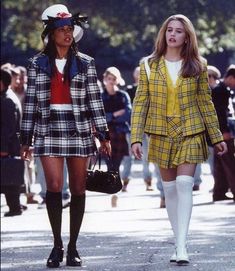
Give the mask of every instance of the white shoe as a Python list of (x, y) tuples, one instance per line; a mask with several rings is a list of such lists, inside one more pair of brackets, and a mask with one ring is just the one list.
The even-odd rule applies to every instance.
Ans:
[(170, 262), (176, 262), (177, 259), (176, 250), (171, 257), (170, 260)]
[(183, 248), (178, 249), (177, 247), (177, 251), (176, 260), (177, 264), (182, 265), (188, 264), (189, 263), (189, 259), (185, 246), (184, 248)]

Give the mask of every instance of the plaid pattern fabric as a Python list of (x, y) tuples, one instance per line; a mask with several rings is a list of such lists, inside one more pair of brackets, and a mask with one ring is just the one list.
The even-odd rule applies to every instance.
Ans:
[[(151, 71), (149, 81), (144, 67), (144, 63), (140, 63), (140, 76), (139, 83), (134, 101), (131, 122), (131, 143), (143, 141), (142, 140), (143, 133), (153, 134), (166, 136), (167, 134), (166, 108), (167, 100), (167, 89), (165, 65), (164, 60), (160, 58), (159, 62), (153, 61), (151, 65)], [(179, 85), (178, 94), (181, 118), (182, 118), (182, 130), (183, 136), (188, 136), (204, 132), (207, 128), (208, 133), (213, 144), (214, 144), (223, 140), (222, 134), (221, 134), (215, 109), (211, 99), (211, 92), (208, 83), (207, 71), (205, 69), (198, 78), (194, 77), (182, 78)]]
[(180, 118), (172, 117), (167, 117), (167, 132), (168, 136), (156, 135), (151, 134), (150, 137), (148, 159), (149, 161), (158, 164), (159, 167), (166, 168), (172, 168), (186, 162), (189, 163), (200, 163), (206, 160), (208, 156), (208, 148), (206, 142), (205, 133), (184, 137)]
[[(91, 132), (94, 127), (96, 131), (103, 131), (107, 130), (107, 123), (100, 91), (97, 82), (97, 78), (94, 60), (90, 57), (79, 53), (79, 55), (73, 56), (70, 74), (71, 77), (70, 92), (74, 117), (76, 126), (76, 131), (79, 136), (86, 138)], [(33, 136), (40, 137), (44, 137), (49, 135), (50, 109), (50, 75), (51, 69), (47, 55), (39, 54), (34, 57), (31, 61), (28, 70), (28, 86), (25, 99), (22, 123), (21, 128), (21, 143), (27, 145), (31, 145)]]
[(49, 135), (44, 137), (36, 137), (34, 144), (34, 152), (35, 156), (64, 156), (62, 157), (71, 156), (75, 156), (86, 157), (90, 155), (93, 155), (96, 150), (96, 148), (92, 134), (90, 134), (85, 137), (80, 137), (77, 132), (73, 112), (68, 110), (51, 110), (50, 119), (49, 131)]

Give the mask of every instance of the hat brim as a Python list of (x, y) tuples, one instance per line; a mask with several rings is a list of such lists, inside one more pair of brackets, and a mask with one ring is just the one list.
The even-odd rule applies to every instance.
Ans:
[(74, 28), (73, 36), (76, 43), (77, 42), (82, 38), (84, 32), (82, 28), (79, 26), (75, 25)]
[[(76, 25), (74, 25), (73, 37), (75, 42), (77, 43), (82, 37), (84, 32), (82, 28), (80, 26)], [(46, 35), (43, 41), (45, 45), (48, 43), (48, 35)]]
[(124, 86), (125, 84), (125, 80), (121, 77), (119, 78), (118, 79), (118, 83), (120, 86)]

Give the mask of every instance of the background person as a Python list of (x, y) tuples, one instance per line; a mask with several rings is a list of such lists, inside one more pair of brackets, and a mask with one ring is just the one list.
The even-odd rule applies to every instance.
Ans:
[[(214, 66), (210, 65), (207, 66), (208, 74), (208, 82), (211, 89), (213, 92), (213, 90), (217, 85), (219, 82), (220, 77), (221, 79), (221, 74), (219, 70), (219, 69)], [(208, 137), (207, 136), (208, 141), (209, 151), (209, 156), (207, 160), (208, 163), (210, 167), (211, 174), (213, 175), (214, 169), (214, 150), (213, 146), (210, 141)]]
[(125, 84), (120, 72), (116, 67), (110, 67), (105, 70), (103, 76), (103, 80), (104, 88), (102, 93), (102, 97), (104, 105), (110, 136), (112, 151), (111, 160), (106, 160), (107, 165), (109, 170), (119, 171), (120, 165), (122, 160), (124, 156), (129, 154), (128, 144), (126, 139), (126, 135), (130, 132), (130, 128), (131, 104), (129, 95), (124, 91), (119, 88), (119, 86), (123, 86)]
[[(213, 201), (216, 201), (232, 199), (235, 200), (235, 155), (234, 137), (231, 130), (230, 126), (228, 125), (229, 109), (229, 100), (231, 96), (231, 90), (235, 89), (235, 65), (230, 65), (227, 69), (223, 79), (212, 89), (212, 97), (218, 117), (221, 132), (222, 132), (224, 140), (227, 144), (228, 148), (228, 152), (220, 158), (214, 154), (214, 168), (213, 172), (214, 180), (213, 197)], [(226, 194), (230, 188), (232, 195), (230, 199)]]
[[(143, 167), (143, 175), (144, 181), (146, 185), (146, 189), (147, 191), (151, 191), (153, 190), (152, 185), (152, 174), (149, 167), (150, 165), (148, 161), (147, 162), (148, 144), (148, 136), (144, 133), (143, 140), (143, 157), (142, 161)], [(133, 161), (133, 156), (132, 158), (130, 139), (130, 133), (127, 133), (127, 140), (129, 148), (129, 155), (123, 157), (122, 163), (123, 165), (123, 170), (121, 174), (121, 175), (123, 182), (123, 186), (122, 191), (125, 192), (127, 191), (127, 187), (129, 183), (130, 179), (131, 172), (131, 168)], [(133, 104), (133, 102), (138, 84), (140, 70), (139, 66), (134, 69), (133, 74), (134, 82), (133, 84), (126, 87), (126, 91), (129, 95), (131, 99), (131, 104)]]
[[(120, 172), (120, 165), (122, 161), (123, 157), (128, 155), (129, 151), (127, 139), (130, 132), (130, 127), (131, 105), (130, 98), (128, 94), (124, 91), (119, 88), (119, 86), (124, 86), (125, 82), (121, 75), (120, 71), (115, 67), (113, 66), (106, 69), (103, 75), (103, 88), (102, 97), (104, 105), (108, 127), (110, 134), (111, 145), (112, 151), (111, 159), (105, 158), (106, 163), (109, 171), (110, 170), (116, 171)], [(113, 195), (111, 198), (111, 207), (117, 207), (117, 195)]]
[[(20, 125), (20, 113), (18, 108), (12, 100), (7, 95), (7, 90), (11, 83), (11, 75), (8, 71), (1, 69), (1, 90), (0, 94), (1, 102), (1, 151), (0, 149), (1, 158), (19, 156), (20, 154), (20, 143), (19, 139)], [(22, 209), (20, 203), (20, 185), (17, 185), (17, 180), (15, 185), (1, 185), (1, 193), (5, 194), (6, 202), (10, 210), (3, 215), (5, 216), (14, 216), (22, 214)]]

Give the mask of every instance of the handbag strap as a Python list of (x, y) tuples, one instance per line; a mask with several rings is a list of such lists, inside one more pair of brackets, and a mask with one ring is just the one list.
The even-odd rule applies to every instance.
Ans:
[(95, 156), (95, 161), (93, 165), (92, 166), (91, 160), (90, 158), (90, 162), (88, 168), (89, 169), (94, 170), (94, 169), (96, 165), (98, 160), (98, 167), (100, 170), (101, 166), (101, 155), (99, 152), (98, 155)]
[[(101, 167), (101, 153), (97, 153), (99, 154), (95, 156), (95, 161), (93, 165), (91, 165), (91, 158), (90, 161), (88, 168), (92, 170), (94, 170), (94, 169), (96, 165), (98, 160), (98, 168), (100, 171)], [(111, 158), (112, 157), (108, 156), (109, 161), (110, 161), (112, 167), (112, 163), (113, 163)]]

